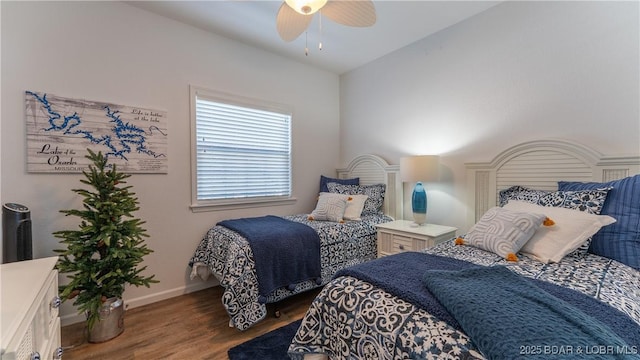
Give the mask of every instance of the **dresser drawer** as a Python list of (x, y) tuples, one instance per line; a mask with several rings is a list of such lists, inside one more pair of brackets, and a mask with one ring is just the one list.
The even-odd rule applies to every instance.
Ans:
[[(43, 347), (44, 349), (41, 355), (41, 360), (50, 359), (57, 360), (62, 359), (63, 351), (61, 344), (60, 332), (56, 330), (44, 345)], [(52, 323), (52, 327), (55, 329), (60, 328), (60, 319), (56, 317)]]
[(57, 329), (56, 322), (59, 318), (59, 309), (62, 301), (58, 295), (58, 275), (57, 271), (52, 271), (47, 280), (47, 286), (42, 304), (42, 308), (43, 318), (48, 320), (45, 327), (49, 330), (47, 337), (52, 336), (53, 332)]
[(58, 296), (58, 280), (57, 271), (54, 270), (50, 272), (46, 280), (41, 296), (39, 296), (35, 320), (36, 328), (37, 339), (48, 339), (57, 331), (56, 322), (59, 314), (60, 300)]

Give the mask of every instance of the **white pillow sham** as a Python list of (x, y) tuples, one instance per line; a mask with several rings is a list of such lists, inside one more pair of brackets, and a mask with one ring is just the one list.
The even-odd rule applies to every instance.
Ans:
[(539, 228), (520, 250), (522, 253), (529, 254), (542, 263), (558, 262), (565, 256), (578, 248), (597, 232), (602, 227), (616, 222), (616, 219), (606, 215), (596, 215), (572, 209), (542, 206), (522, 201), (509, 200), (503, 208), (514, 211), (544, 214), (555, 222), (555, 226)]
[(345, 220), (360, 221), (362, 212), (364, 208), (365, 202), (369, 197), (366, 195), (349, 195), (349, 197), (343, 217)]

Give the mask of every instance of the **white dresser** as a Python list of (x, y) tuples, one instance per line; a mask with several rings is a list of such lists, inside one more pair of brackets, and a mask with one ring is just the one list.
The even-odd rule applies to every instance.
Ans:
[(0, 302), (1, 330), (0, 359), (5, 360), (16, 360), (61, 359), (62, 351), (60, 333), (61, 332), (59, 314), (60, 299), (58, 295), (58, 274), (54, 267), (59, 257), (49, 257), (40, 259), (16, 262), (0, 265)]

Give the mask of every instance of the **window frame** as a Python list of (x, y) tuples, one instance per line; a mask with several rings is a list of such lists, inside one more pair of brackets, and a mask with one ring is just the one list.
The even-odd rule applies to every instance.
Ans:
[[(191, 203), (190, 207), (193, 212), (213, 211), (271, 206), (287, 205), (294, 204), (297, 200), (293, 195), (293, 112), (291, 106), (236, 95), (209, 89), (202, 87), (190, 85), (190, 111), (191, 133)], [(242, 198), (198, 200), (197, 175), (198, 162), (197, 157), (197, 128), (196, 109), (198, 96), (217, 102), (261, 110), (281, 113), (290, 115), (289, 136), (289, 152), (290, 156), (289, 163), (289, 172), (290, 192), (289, 196), (263, 196)]]

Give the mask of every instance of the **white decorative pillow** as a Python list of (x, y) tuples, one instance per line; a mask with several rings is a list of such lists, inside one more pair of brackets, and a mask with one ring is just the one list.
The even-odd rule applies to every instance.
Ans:
[(309, 220), (344, 222), (343, 218), (349, 197), (348, 195), (329, 193), (320, 193), (316, 207), (308, 217)]
[(462, 241), (460, 237), (456, 242), (458, 244), (466, 244), (480, 248), (484, 250), (492, 252), (510, 261), (517, 261), (517, 256), (515, 255), (528, 240), (532, 237), (534, 233), (543, 223), (547, 217), (541, 213), (531, 213), (514, 211), (498, 207), (493, 207), (486, 212), (481, 218), (469, 231)]
[(364, 208), (365, 202), (369, 197), (366, 195), (349, 195), (349, 197), (343, 217), (346, 220), (351, 220), (360, 221), (362, 212)]
[(582, 211), (566, 208), (542, 206), (521, 201), (509, 200), (504, 208), (508, 210), (535, 213), (543, 213), (556, 223), (553, 227), (546, 227), (539, 229), (527, 243), (522, 247), (521, 252), (532, 256), (543, 263), (558, 262), (565, 256), (578, 248), (592, 236), (602, 227), (613, 223), (617, 220), (607, 215), (597, 215)]

